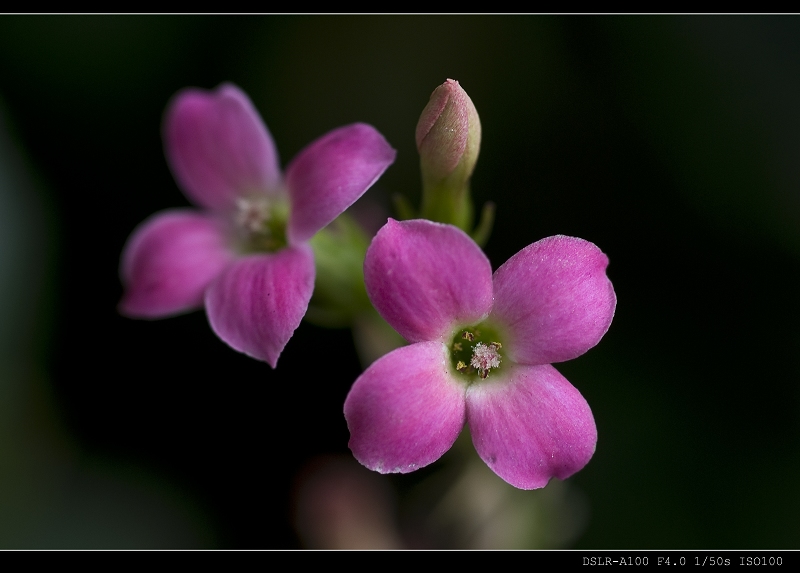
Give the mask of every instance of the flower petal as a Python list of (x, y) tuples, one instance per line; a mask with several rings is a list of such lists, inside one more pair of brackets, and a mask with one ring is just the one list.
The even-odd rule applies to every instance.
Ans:
[(292, 208), (287, 231), (289, 239), (294, 243), (305, 241), (332, 221), (369, 189), (395, 159), (396, 152), (376, 129), (369, 125), (358, 123), (333, 130), (310, 144), (287, 167), (286, 177)]
[(280, 180), (277, 152), (272, 137), (246, 94), (233, 84), (223, 84), (214, 92), (190, 88), (179, 92), (173, 99), (166, 112), (164, 126), (165, 152), (173, 174), (187, 196), (198, 205), (214, 209), (221, 209), (231, 206), (237, 197), (255, 193), (273, 193), (278, 191)]
[(452, 446), (463, 427), (465, 414), (464, 386), (454, 381), (449, 372), (447, 349), (441, 342), (422, 342), (395, 350), (376, 361), (356, 380), (345, 402), (344, 412), (351, 435), (349, 446), (357, 460), (369, 469), (383, 473), (408, 473), (436, 461)]
[(513, 256), (494, 273), (494, 306), (491, 318), (506, 327), (507, 340), (502, 341), (508, 355), (513, 361), (526, 364), (545, 364), (564, 361), (577, 357), (596, 345), (609, 328), (616, 306), (616, 296), (612, 285), (605, 272), (609, 259), (593, 243), (577, 238), (553, 235), (528, 246)]
[(398, 221), (390, 220), (379, 230), (367, 251), (364, 268), (366, 288), (372, 303), (384, 319), (408, 341), (416, 342), (449, 336), (455, 324), (466, 325), (478, 322), (487, 316), (492, 307), (491, 264), (477, 244), (458, 228), (425, 220)]
[(268, 363), (275, 369), (280, 354), (305, 315), (313, 290), (315, 272), (313, 254), (307, 244), (288, 248), (273, 254), (252, 255), (241, 259), (229, 266), (209, 288), (206, 294), (206, 308), (211, 327), (220, 338), (236, 350)]
[(563, 480), (583, 468), (594, 454), (597, 438), (597, 430), (590, 408), (578, 390), (550, 365), (532, 366), (509, 364), (510, 370), (502, 379), (489, 377), (485, 382), (475, 383), (468, 388), (466, 400), (467, 418), (474, 444), (480, 456), (494, 472), (510, 484), (522, 489), (534, 489), (544, 487), (553, 476)]
[(220, 223), (213, 217), (189, 210), (175, 210), (157, 213), (139, 225), (130, 236), (123, 251), (121, 263), (121, 274), (125, 292), (119, 307), (121, 313), (133, 318), (161, 318), (202, 307), (205, 289), (235, 256), (227, 247)]

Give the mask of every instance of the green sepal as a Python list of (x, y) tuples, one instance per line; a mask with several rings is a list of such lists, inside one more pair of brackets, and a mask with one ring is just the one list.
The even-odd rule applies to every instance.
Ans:
[(363, 263), (370, 238), (349, 214), (344, 213), (309, 240), (315, 256), (316, 271), (315, 289), (305, 318), (316, 325), (327, 327), (342, 327), (351, 326), (357, 315), (372, 308), (364, 286)]

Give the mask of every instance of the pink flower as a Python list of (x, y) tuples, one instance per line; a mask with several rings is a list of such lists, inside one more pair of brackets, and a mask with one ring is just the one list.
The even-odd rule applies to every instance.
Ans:
[(609, 260), (592, 242), (564, 236), (549, 237), (525, 247), (492, 274), (490, 263), (482, 251), (465, 233), (455, 227), (422, 220), (398, 222), (391, 220), (374, 237), (365, 260), (366, 289), (376, 309), (410, 344), (379, 358), (356, 380), (345, 402), (344, 411), (351, 435), (349, 445), (358, 461), (374, 471), (407, 473), (434, 462), (450, 448), (467, 422), (477, 452), (495, 473), (517, 488), (530, 489), (544, 487), (551, 477), (566, 478), (582, 468), (595, 452), (597, 433), (591, 410), (581, 394), (550, 364), (577, 357), (596, 345), (611, 325), (617, 298), (605, 271)]
[(304, 316), (313, 291), (315, 275), (314, 257), (307, 241), (359, 198), (394, 160), (395, 152), (372, 126), (356, 123), (331, 131), (305, 148), (287, 167), (285, 178), (281, 175), (275, 145), (267, 129), (248, 97), (238, 87), (225, 83), (212, 92), (189, 88), (178, 93), (167, 108), (164, 126), (166, 157), (176, 179), (186, 196), (202, 210), (178, 209), (158, 213), (142, 223), (131, 235), (122, 254), (121, 275), (126, 289), (119, 308), (122, 313), (133, 318), (160, 318), (193, 310), (204, 305), (213, 331), (230, 346), (275, 367), (280, 354)]

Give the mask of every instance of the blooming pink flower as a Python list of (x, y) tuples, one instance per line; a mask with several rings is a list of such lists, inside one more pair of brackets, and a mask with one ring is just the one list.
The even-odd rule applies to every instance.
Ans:
[(550, 364), (576, 358), (597, 344), (611, 324), (617, 299), (605, 271), (609, 260), (592, 242), (564, 236), (547, 237), (519, 251), (493, 274), (485, 254), (465, 233), (455, 227), (422, 220), (398, 222), (391, 220), (374, 237), (365, 260), (366, 289), (376, 309), (410, 344), (379, 358), (356, 380), (345, 402), (344, 411), (351, 435), (349, 445), (358, 461), (374, 471), (406, 473), (432, 463), (450, 448), (467, 422), (477, 451), (492, 470), (509, 483), (524, 490), (544, 487), (551, 477), (566, 478), (582, 468), (595, 452), (597, 433), (591, 410), (582, 395)]
[(331, 131), (305, 148), (287, 167), (285, 178), (281, 176), (276, 148), (267, 129), (248, 97), (234, 85), (224, 84), (212, 92), (190, 88), (176, 94), (166, 112), (164, 130), (166, 156), (174, 176), (188, 198), (203, 210), (178, 209), (158, 213), (141, 224), (130, 236), (122, 254), (121, 275), (126, 288), (119, 311), (135, 318), (161, 318), (205, 306), (211, 327), (220, 338), (235, 349), (275, 366), (280, 354), (307, 311), (315, 280), (314, 257), (307, 241), (360, 197), (394, 160), (395, 152), (372, 126), (356, 123)]

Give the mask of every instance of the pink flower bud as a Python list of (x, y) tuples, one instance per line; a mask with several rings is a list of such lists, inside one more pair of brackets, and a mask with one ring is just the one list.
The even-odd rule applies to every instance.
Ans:
[(454, 178), (453, 184), (457, 186), (465, 184), (474, 169), (480, 148), (481, 128), (477, 111), (470, 98), (456, 80), (448, 79), (445, 83), (435, 89), (421, 115), (416, 130), (416, 144), (421, 157), (421, 165), (425, 184), (436, 185), (448, 178)]

